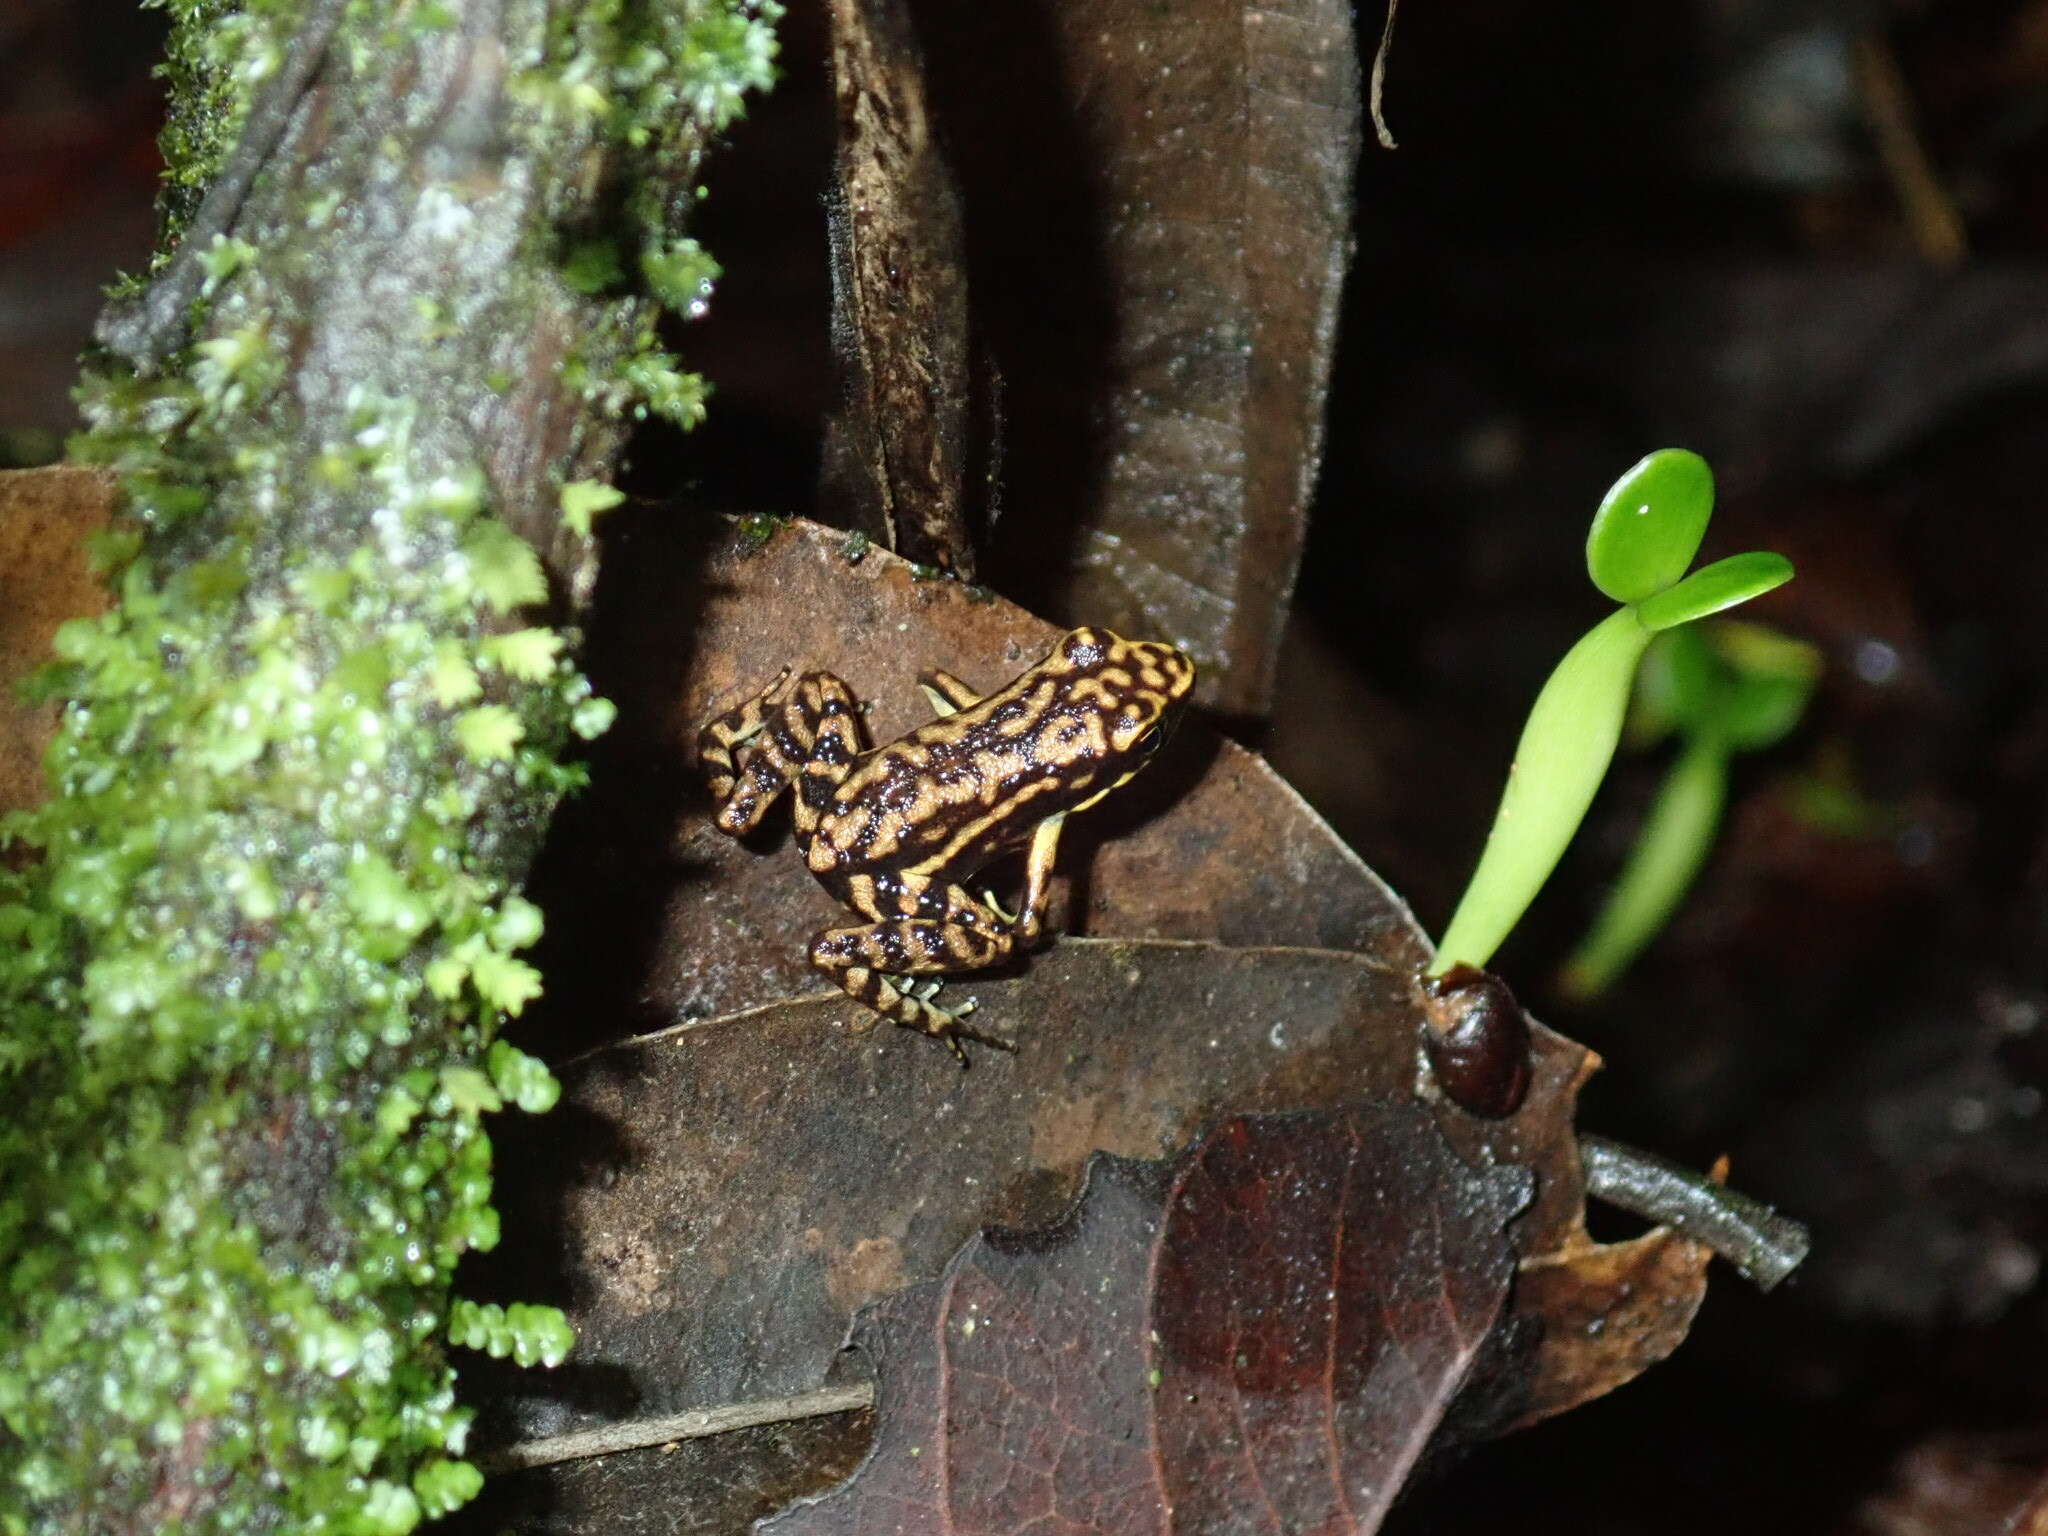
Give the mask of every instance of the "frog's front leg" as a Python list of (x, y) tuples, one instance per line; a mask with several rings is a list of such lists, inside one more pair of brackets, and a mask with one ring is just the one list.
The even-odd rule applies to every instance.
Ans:
[(1045, 819), (1034, 829), (1027, 854), (1025, 891), (1019, 910), (1014, 916), (1003, 911), (992, 893), (984, 893), (985, 902), (1004, 922), (1016, 945), (1026, 947), (1035, 946), (1044, 933), (1044, 916), (1059, 839), (1067, 813), (1063, 812)]
[(964, 1065), (967, 1059), (959, 1042), (970, 1039), (1002, 1050), (1015, 1050), (1011, 1041), (968, 1028), (962, 1021), (972, 1002), (952, 1011), (904, 986), (898, 978), (917, 975), (949, 975), (985, 969), (1006, 959), (1017, 948), (1013, 928), (956, 886), (947, 889), (944, 914), (935, 918), (901, 918), (819, 931), (811, 940), (809, 962), (853, 998), (894, 1023), (943, 1039)]

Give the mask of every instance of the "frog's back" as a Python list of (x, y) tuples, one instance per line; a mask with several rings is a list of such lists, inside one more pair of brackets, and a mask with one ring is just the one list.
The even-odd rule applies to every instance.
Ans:
[(1038, 823), (1083, 805), (1136, 771), (1164, 735), (1193, 681), (1193, 665), (1172, 646), (1123, 640), (1103, 630), (1080, 629), (1069, 633), (1040, 664), (967, 709), (930, 723), (869, 755), (836, 789), (835, 808), (820, 821), (841, 873), (897, 873), (934, 879), (964, 879), (989, 860), (1025, 841)]

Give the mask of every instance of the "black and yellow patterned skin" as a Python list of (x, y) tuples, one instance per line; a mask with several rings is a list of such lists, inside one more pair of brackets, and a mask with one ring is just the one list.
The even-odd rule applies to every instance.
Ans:
[[(875, 751), (865, 751), (859, 705), (843, 681), (828, 672), (782, 673), (760, 693), (712, 721), (699, 735), (700, 756), (719, 807), (714, 824), (734, 837), (753, 830), (786, 788), (795, 787), (795, 839), (808, 867), (827, 891), (867, 922), (822, 930), (810, 942), (810, 963), (881, 1017), (944, 1039), (964, 1063), (963, 1038), (1013, 1050), (1009, 1041), (969, 1029), (961, 1021), (973, 1002), (949, 1011), (933, 1001), (936, 980), (921, 990), (898, 979), (982, 970), (1040, 941), (1052, 868), (1064, 820), (1121, 785), (1142, 768), (1169, 734), (1195, 680), (1187, 655), (1167, 644), (1126, 641), (1103, 629), (1083, 628), (1068, 633), (1040, 663), (985, 698), (944, 672), (920, 678), (942, 717)], [(1016, 915), (969, 893), (962, 884), (999, 855), (1028, 844), (1025, 891)]]

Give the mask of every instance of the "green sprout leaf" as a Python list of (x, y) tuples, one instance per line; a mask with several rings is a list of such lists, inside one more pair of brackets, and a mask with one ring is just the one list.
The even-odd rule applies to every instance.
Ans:
[(1711, 471), (1701, 456), (1685, 450), (1667, 449), (1651, 453), (1620, 477), (1608, 491), (1593, 519), (1587, 542), (1587, 569), (1594, 584), (1606, 595), (1620, 603), (1638, 603), (1677, 583), (1699, 551), (1712, 510), (1715, 489)]
[(1583, 1001), (1607, 989), (1669, 921), (1705, 863), (1723, 816), (1732, 754), (1769, 746), (1791, 731), (1801, 716), (1820, 673), (1821, 657), (1815, 647), (1756, 625), (1725, 621), (1710, 625), (1688, 625), (1658, 633), (1638, 677), (1634, 712), (1650, 711), (1682, 736), (1683, 745), (1648, 814), (1617, 883), (1589, 933), (1562, 969), (1557, 986), (1566, 996)]
[[(1732, 556), (1687, 577), (1712, 511), (1713, 477), (1703, 459), (1685, 450), (1658, 450), (1624, 473), (1605, 496), (1591, 524), (1586, 563), (1593, 582), (1624, 606), (1589, 632), (1562, 660), (1533, 705), (1479, 866), (1448, 926), (1430, 973), (1440, 975), (1459, 963), (1484, 967), (1550, 875), (1579, 826), (1614, 756), (1634, 682), (1652, 638), (1750, 599), (1784, 582), (1793, 574), (1789, 561), (1768, 551)], [(1698, 636), (1674, 636), (1634, 722), (1638, 741), (1653, 741), (1676, 728), (1691, 742), (1703, 740), (1720, 761), (1717, 780), (1696, 762), (1690, 772), (1690, 821), (1673, 809), (1668, 815), (1708, 837), (1718, 816), (1718, 790), (1710, 798), (1702, 787), (1725, 780), (1725, 758), (1738, 734), (1744, 746), (1787, 731), (1805, 697), (1791, 672), (1774, 681), (1743, 676), (1713, 659)], [(1660, 830), (1669, 847), (1654, 851), (1666, 871), (1677, 868), (1678, 833)], [(1702, 817), (1697, 808), (1713, 799), (1712, 816)]]
[(1721, 726), (1732, 750), (1755, 751), (1771, 745), (1790, 733), (1801, 719), (1814, 687), (1810, 680), (1783, 678), (1739, 678), (1730, 689)]
[(1701, 737), (1684, 749), (1655, 799), (1622, 874), (1588, 936), (1563, 969), (1558, 983), (1566, 996), (1583, 1000), (1601, 993), (1668, 922), (1698, 874), (1715, 837), (1725, 800), (1729, 756), (1710, 740)]
[(1780, 586), (1791, 579), (1795, 569), (1784, 556), (1768, 551), (1752, 551), (1715, 562), (1637, 604), (1637, 610), (1645, 626), (1652, 630), (1664, 630), (1723, 611)]
[(1735, 680), (1726, 703), (1723, 727), (1734, 750), (1751, 752), (1770, 746), (1788, 734), (1802, 716), (1821, 675), (1824, 661), (1817, 647), (1759, 625), (1735, 621), (1723, 621), (1704, 629), (1717, 655), (1733, 672)]
[(1628, 607), (1597, 625), (1568, 652), (1545, 684), (1531, 710), (1482, 859), (1443, 938), (1431, 974), (1441, 974), (1460, 962), (1483, 967), (1517, 922), (1556, 865), (1580, 823), (1612, 759), (1619, 738), (1635, 669), (1651, 636)]

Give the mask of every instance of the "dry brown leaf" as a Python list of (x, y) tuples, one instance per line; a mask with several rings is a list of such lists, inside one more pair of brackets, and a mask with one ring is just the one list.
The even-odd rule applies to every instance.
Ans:
[(1292, 0), (1280, 5), (1201, 0), (1164, 7), (1136, 0), (1046, 0), (1018, 7), (925, 5), (921, 10), (933, 90), (966, 193), (978, 331), (990, 340), (1005, 381), (1004, 506), (982, 568), (1033, 608), (1120, 628), (1149, 629), (1191, 650), (1207, 670), (1201, 699), (1228, 715), (1264, 714), (1317, 463), (1339, 292), (1351, 242), (1350, 193), (1360, 134), (1360, 94), (1350, 6), (1331, 0)]
[(1520, 1315), (1541, 1320), (1542, 1332), (1512, 1427), (1526, 1426), (1600, 1396), (1629, 1381), (1668, 1356), (1683, 1341), (1704, 1298), (1710, 1249), (1662, 1227), (1634, 1239), (1605, 1246), (1588, 1242), (1524, 1259), (1517, 1280), (1513, 1306)]
[(114, 511), (115, 489), (113, 477), (97, 470), (61, 466), (42, 469), (0, 472), (0, 813), (32, 806), (45, 796), (42, 757), (53, 730), (54, 708), (24, 704), (16, 688), (48, 659), (52, 636), (64, 621), (98, 612), (105, 606), (106, 595), (85, 554), (86, 539), (104, 527)]

